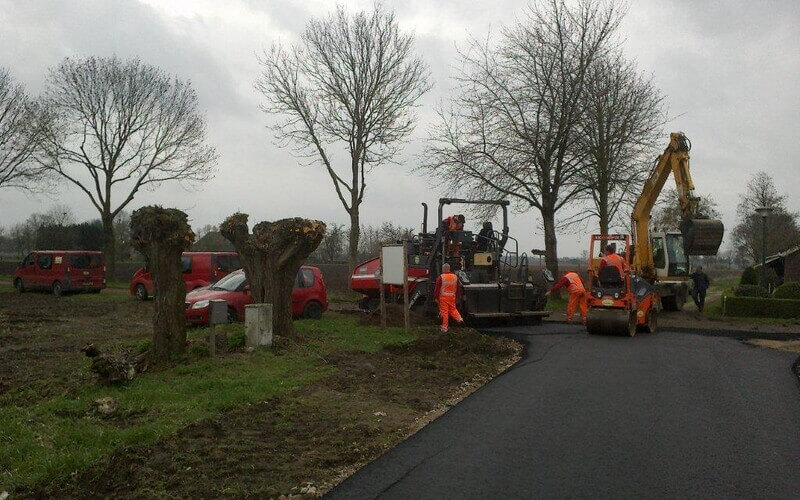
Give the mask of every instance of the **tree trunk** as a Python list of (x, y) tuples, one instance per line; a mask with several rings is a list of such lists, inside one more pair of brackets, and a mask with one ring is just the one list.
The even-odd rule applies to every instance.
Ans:
[(172, 356), (182, 354), (185, 348), (186, 336), (186, 324), (184, 306), (186, 292), (182, 274), (181, 255), (194, 241), (194, 235), (187, 221), (187, 215), (179, 210), (150, 206), (136, 210), (131, 217), (131, 241), (133, 246), (145, 256), (153, 280), (154, 297), (152, 362), (156, 364), (168, 362)]
[(101, 219), (103, 226), (104, 241), (103, 242), (103, 251), (106, 263), (106, 277), (109, 281), (115, 279), (116, 259), (116, 247), (115, 234), (113, 222), (113, 217), (109, 214), (102, 214)]
[(544, 233), (545, 243), (545, 261), (547, 269), (551, 271), (556, 279), (558, 279), (557, 237), (556, 235), (554, 211), (545, 209), (540, 212), (542, 213)]
[(355, 206), (351, 211), (350, 216), (349, 245), (348, 256), (348, 262), (351, 273), (358, 263), (358, 247), (360, 236), (360, 220), (359, 207)]
[(325, 233), (325, 224), (319, 221), (298, 218), (284, 219), (273, 222), (262, 222), (255, 225), (251, 235), (247, 227), (248, 214), (237, 213), (228, 217), (220, 227), (221, 234), (233, 244), (240, 256), (250, 287), (254, 303), (269, 303), (273, 305), (273, 333), (278, 335), (291, 333), (291, 296), (297, 273), (304, 261), (319, 245)]
[(600, 232), (601, 235), (607, 235), (609, 230), (609, 209), (608, 194), (607, 190), (601, 190), (599, 194), (599, 204), (598, 209)]

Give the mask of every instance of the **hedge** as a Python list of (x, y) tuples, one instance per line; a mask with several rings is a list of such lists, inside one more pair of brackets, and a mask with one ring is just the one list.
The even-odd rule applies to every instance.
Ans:
[(756, 285), (749, 285), (743, 284), (737, 286), (733, 289), (734, 295), (738, 297), (759, 297), (766, 298), (770, 297), (769, 291), (763, 287)]
[(800, 282), (786, 282), (775, 289), (773, 296), (775, 298), (800, 300)]
[(752, 297), (739, 297), (727, 296), (723, 298), (725, 315), (729, 316), (748, 317), (791, 318), (800, 318), (800, 300), (781, 299)]

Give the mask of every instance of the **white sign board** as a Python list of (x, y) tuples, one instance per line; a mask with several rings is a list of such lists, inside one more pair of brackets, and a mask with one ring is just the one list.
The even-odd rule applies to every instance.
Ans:
[(403, 246), (383, 246), (381, 254), (383, 281), (384, 284), (399, 285), (403, 285), (405, 280), (405, 267)]

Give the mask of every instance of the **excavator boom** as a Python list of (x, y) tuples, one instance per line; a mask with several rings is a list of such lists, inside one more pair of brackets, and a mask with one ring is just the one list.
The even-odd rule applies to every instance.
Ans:
[(635, 234), (636, 251), (634, 258), (634, 267), (640, 275), (646, 279), (655, 279), (654, 259), (649, 236), (649, 228), (651, 212), (671, 172), (676, 183), (681, 209), (682, 221), (679, 228), (683, 236), (683, 244), (685, 255), (716, 255), (724, 234), (724, 227), (721, 221), (709, 218), (698, 211), (698, 199), (694, 194), (694, 188), (689, 167), (690, 140), (681, 132), (670, 133), (670, 144), (658, 158), (654, 168), (646, 182), (634, 208), (632, 216), (632, 223)]

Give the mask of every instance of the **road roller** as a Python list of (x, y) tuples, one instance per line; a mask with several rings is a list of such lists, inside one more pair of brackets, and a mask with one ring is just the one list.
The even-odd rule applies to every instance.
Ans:
[[(587, 327), (588, 333), (633, 335), (638, 331), (656, 332), (658, 310), (679, 310), (688, 295), (690, 266), (689, 256), (716, 255), (724, 235), (724, 223), (700, 212), (699, 199), (695, 194), (689, 167), (690, 140), (681, 132), (670, 133), (670, 143), (662, 154), (658, 156), (633, 209), (632, 221), (633, 234), (595, 235), (591, 237), (589, 264), (590, 287), (587, 300), (588, 304)], [(676, 184), (681, 210), (680, 232), (651, 233), (650, 222), (652, 210), (671, 172)], [(598, 266), (603, 254), (595, 253), (595, 242), (603, 242), (624, 247), (625, 268), (619, 277), (614, 277), (614, 269)]]
[(614, 247), (624, 262), (622, 270), (614, 266), (601, 266), (601, 258), (591, 258), (588, 273), (590, 286), (587, 291), (587, 304), (588, 308), (586, 326), (589, 334), (612, 335), (626, 335), (633, 336), (638, 331), (655, 332), (657, 324), (657, 317), (659, 306), (659, 296), (654, 287), (644, 279), (629, 272), (631, 252), (630, 236), (622, 234), (591, 235), (590, 256), (599, 255), (595, 252), (597, 247), (604, 249), (610, 245)]

